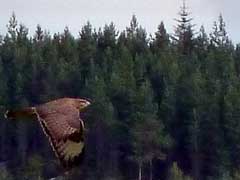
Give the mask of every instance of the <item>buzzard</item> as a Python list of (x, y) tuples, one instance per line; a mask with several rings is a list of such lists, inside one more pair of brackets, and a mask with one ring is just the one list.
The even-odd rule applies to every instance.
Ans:
[(20, 110), (10, 110), (5, 113), (5, 117), (8, 119), (27, 118), (33, 118), (37, 119), (41, 126), (51, 145), (52, 149), (64, 168), (70, 168), (80, 163), (83, 157), (84, 149), (84, 123), (80, 116), (81, 112), (82, 112), (90, 105), (89, 101), (84, 99), (66, 98), (62, 98), (52, 101), (48, 102), (44, 104), (38, 105), (34, 107), (30, 107), (24, 108)]

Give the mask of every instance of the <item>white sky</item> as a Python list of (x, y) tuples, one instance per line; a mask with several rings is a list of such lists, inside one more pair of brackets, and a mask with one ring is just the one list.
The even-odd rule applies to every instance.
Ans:
[[(178, 17), (177, 14), (182, 3), (182, 0), (86, 0), (8, 0), (1, 0), (0, 7), (0, 34), (6, 34), (6, 25), (13, 11), (15, 12), (18, 22), (22, 23), (29, 28), (30, 34), (34, 33), (37, 24), (41, 25), (43, 29), (48, 29), (51, 33), (62, 32), (65, 26), (68, 26), (71, 32), (75, 35), (77, 35), (82, 26), (89, 20), (93, 26), (97, 28), (102, 27), (107, 23), (114, 22), (118, 30), (123, 30), (128, 25), (133, 14), (137, 15), (138, 22), (150, 33), (156, 32), (158, 24), (163, 20), (169, 33), (171, 33), (175, 24), (174, 18)], [(187, 0), (187, 4), (194, 19), (194, 23), (197, 24), (196, 28), (203, 24), (209, 32), (214, 22), (218, 17), (221, 12), (227, 25), (227, 30), (231, 38), (235, 42), (240, 42), (240, 22), (238, 18), (240, 18), (240, 0)]]

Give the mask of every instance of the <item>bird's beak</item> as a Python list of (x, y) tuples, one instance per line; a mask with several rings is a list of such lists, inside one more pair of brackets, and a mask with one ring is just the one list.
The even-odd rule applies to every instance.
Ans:
[(88, 106), (92, 104), (90, 102), (86, 100), (81, 106), (80, 111), (85, 111)]
[(86, 101), (86, 107), (90, 105), (92, 104), (88, 101)]
[(84, 108), (88, 107), (88, 106), (92, 104), (88, 101), (86, 101), (83, 107)]

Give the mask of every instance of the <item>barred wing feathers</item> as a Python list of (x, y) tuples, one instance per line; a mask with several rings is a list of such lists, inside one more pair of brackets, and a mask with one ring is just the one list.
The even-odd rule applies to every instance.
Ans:
[(83, 122), (79, 116), (79, 110), (73, 106), (69, 105), (54, 106), (46, 104), (43, 106), (36, 107), (36, 113), (41, 126), (44, 132), (48, 138), (51, 145), (56, 155), (60, 160), (61, 163), (64, 167), (69, 168), (80, 163), (83, 157), (84, 149), (84, 129)]
[(67, 168), (70, 168), (80, 163), (83, 157), (84, 149), (84, 122), (80, 118), (79, 112), (85, 109), (91, 103), (85, 99), (69, 98), (62, 98), (50, 102), (33, 107), (29, 107), (21, 109), (15, 110), (8, 110), (5, 114), (6, 119), (31, 118), (37, 118), (53, 149), (57, 157), (59, 158), (62, 165)]

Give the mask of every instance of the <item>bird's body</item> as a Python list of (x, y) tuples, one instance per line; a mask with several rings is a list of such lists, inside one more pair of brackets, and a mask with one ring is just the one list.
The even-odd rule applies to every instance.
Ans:
[(9, 111), (5, 114), (6, 118), (10, 119), (25, 118), (36, 118), (39, 122), (52, 147), (55, 154), (65, 168), (69, 168), (80, 163), (83, 156), (84, 150), (84, 123), (79, 114), (82, 110), (86, 108), (90, 103), (86, 100), (82, 99), (66, 98), (62, 98), (44, 104), (38, 105), (34, 107), (29, 107), (19, 110), (13, 111)]

